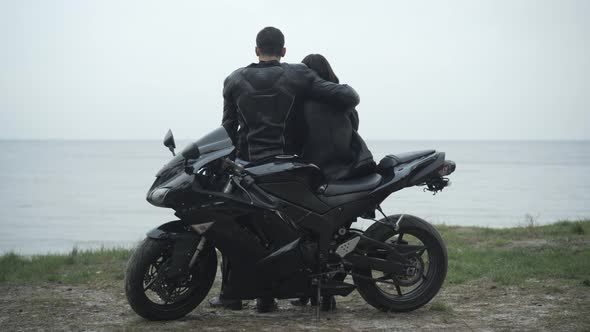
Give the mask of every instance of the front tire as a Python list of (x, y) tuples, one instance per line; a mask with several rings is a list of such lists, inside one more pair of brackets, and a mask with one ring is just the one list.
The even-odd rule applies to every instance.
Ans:
[[(387, 275), (378, 271), (363, 269), (355, 269), (353, 278), (359, 292), (366, 302), (376, 308), (383, 311), (404, 312), (415, 310), (427, 304), (439, 291), (446, 277), (448, 263), (446, 246), (437, 230), (429, 223), (417, 217), (409, 215), (404, 215), (404, 227), (397, 231), (383, 224), (393, 220), (398, 220), (401, 215), (394, 215), (380, 221), (384, 223), (375, 223), (366, 230), (365, 235), (376, 240), (394, 245), (413, 245), (426, 248), (420, 254), (419, 250), (415, 255), (410, 256), (416, 267), (410, 267), (413, 274), (397, 275)], [(375, 255), (375, 250), (366, 247), (364, 254), (370, 256)], [(376, 279), (389, 283), (382, 283), (374, 279)]]
[(183, 317), (199, 305), (208, 293), (214, 281), (217, 268), (217, 259), (214, 247), (207, 244), (199, 254), (199, 260), (183, 280), (169, 281), (157, 273), (163, 270), (159, 269), (170, 260), (172, 242), (146, 238), (137, 248), (129, 260), (125, 280), (125, 290), (128, 301), (132, 309), (139, 315), (150, 320), (171, 320)]

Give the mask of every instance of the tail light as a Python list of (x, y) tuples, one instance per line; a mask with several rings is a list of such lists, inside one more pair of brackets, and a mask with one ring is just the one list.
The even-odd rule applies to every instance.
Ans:
[(455, 162), (449, 160), (445, 160), (442, 167), (438, 170), (438, 174), (441, 176), (445, 176), (449, 175), (455, 171), (456, 167), (456, 166)]

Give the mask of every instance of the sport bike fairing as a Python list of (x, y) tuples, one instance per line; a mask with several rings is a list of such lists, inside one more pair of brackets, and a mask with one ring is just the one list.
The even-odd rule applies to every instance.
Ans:
[[(227, 182), (227, 177), (201, 184), (199, 179), (204, 177), (203, 172), (215, 179), (216, 169), (221, 168), (220, 159), (230, 155), (234, 149), (225, 129), (221, 127), (187, 147), (198, 158), (187, 160), (178, 155), (158, 172), (156, 181), (148, 193), (147, 200), (155, 206), (175, 208), (181, 227), (201, 234), (226, 256), (232, 264), (230, 281), (223, 293), (228, 298), (248, 299), (265, 295), (281, 298), (312, 295), (315, 291), (306, 276), (311, 266), (328, 254), (333, 234), (340, 228), (348, 228), (360, 216), (372, 212), (390, 193), (416, 183), (423, 177), (422, 173), (431, 172), (439, 167), (440, 160), (444, 161), (444, 153), (433, 152), (411, 161), (397, 165), (391, 175), (384, 176), (378, 175), (379, 180), (362, 191), (327, 196), (321, 189), (323, 179), (317, 166), (308, 164), (296, 157), (275, 158), (266, 163), (258, 163), (244, 169), (245, 176), (240, 183), (248, 183), (230, 193), (224, 193), (218, 183)], [(303, 237), (313, 239), (315, 243), (303, 243)], [(253, 181), (244, 181), (248, 177)]]
[(188, 146), (185, 150), (192, 148), (198, 151), (199, 155), (196, 159), (186, 160), (182, 153), (177, 155), (160, 170), (156, 175), (156, 180), (148, 192), (147, 197), (148, 202), (159, 207), (172, 207), (166, 203), (167, 194), (185, 191), (190, 189), (194, 180), (194, 176), (193, 172), (185, 172), (189, 169), (198, 171), (207, 164), (213, 161), (231, 154), (234, 149), (231, 139), (224, 128), (220, 127)]

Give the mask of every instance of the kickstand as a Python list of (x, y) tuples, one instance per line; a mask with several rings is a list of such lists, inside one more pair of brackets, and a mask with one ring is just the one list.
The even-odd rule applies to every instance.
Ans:
[(317, 269), (318, 273), (317, 280), (317, 288), (316, 309), (316, 320), (319, 325), (320, 322), (320, 318), (321, 294), (321, 290), (322, 268), (322, 257), (321, 252), (322, 251), (318, 250), (317, 255), (317, 263), (318, 261)]
[(320, 322), (320, 318), (321, 296), (321, 281), (322, 277), (320, 276), (318, 277), (317, 286), (317, 295), (316, 314), (316, 319), (318, 323)]

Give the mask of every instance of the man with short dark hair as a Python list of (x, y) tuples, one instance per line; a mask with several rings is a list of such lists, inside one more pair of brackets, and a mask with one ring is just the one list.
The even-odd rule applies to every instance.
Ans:
[[(313, 71), (303, 64), (292, 64), (280, 63), (281, 58), (285, 56), (284, 37), (279, 29), (272, 27), (266, 27), (257, 34), (255, 52), (260, 61), (236, 70), (225, 79), (223, 92), (224, 104), (222, 125), (224, 126), (237, 148), (237, 158), (250, 162), (284, 154), (296, 154), (298, 150), (294, 131), (295, 123), (294, 119), (298, 104), (306, 99), (315, 99), (342, 105), (344, 109), (356, 106), (359, 102), (359, 97), (355, 90), (348, 86), (334, 83), (322, 79)], [(241, 310), (242, 304), (240, 300), (223, 299), (223, 290), (231, 271), (231, 262), (224, 258), (222, 264), (222, 288), (220, 296), (210, 300), (211, 305)], [(257, 311), (262, 312), (276, 311), (276, 301), (271, 298), (257, 299)]]
[(295, 143), (294, 126), (294, 119), (298, 103), (305, 99), (315, 99), (344, 106), (356, 106), (359, 102), (359, 97), (354, 89), (346, 85), (333, 83), (322, 79), (303, 64), (292, 64), (280, 63), (280, 59), (285, 56), (284, 37), (281, 31), (273, 27), (266, 27), (259, 32), (256, 38), (255, 52), (259, 59), (259, 63), (254, 63), (235, 71), (226, 78), (223, 91), (224, 105), (222, 124), (227, 130), (238, 150), (237, 158), (248, 161), (255, 161), (276, 155), (296, 153), (298, 149)]

